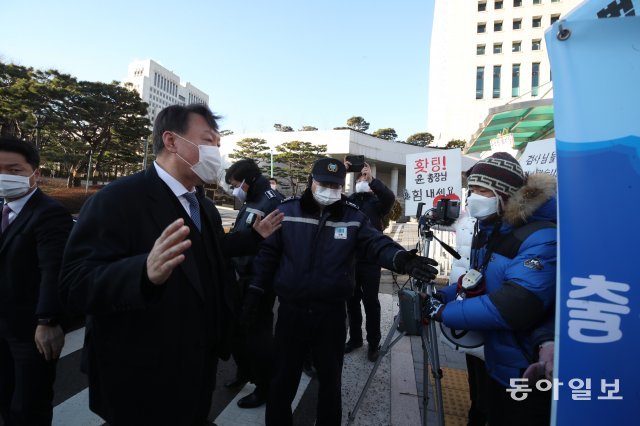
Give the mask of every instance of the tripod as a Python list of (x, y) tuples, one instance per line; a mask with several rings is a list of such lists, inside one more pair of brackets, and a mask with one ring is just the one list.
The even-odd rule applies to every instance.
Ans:
[[(399, 293), (399, 298), (405, 297), (406, 304), (401, 301), (399, 311), (395, 318), (394, 322), (380, 349), (380, 354), (372, 369), (353, 409), (349, 412), (347, 424), (352, 424), (364, 397), (383, 358), (398, 341), (406, 335), (421, 335), (424, 365), (423, 372), (423, 408), (422, 425), (427, 426), (429, 378), (427, 363), (428, 359), (430, 364), (435, 387), (434, 392), (434, 404), (438, 417), (438, 425), (444, 426), (444, 417), (441, 382), (442, 372), (440, 368), (437, 341), (437, 333), (434, 321), (429, 321), (428, 327), (422, 320), (420, 297), (419, 293), (423, 292), (430, 295), (434, 292), (433, 282), (427, 283), (410, 278), (409, 283), (410, 290), (402, 289)], [(420, 220), (419, 230), (421, 239), (422, 255), (427, 257), (431, 241), (435, 238), (450, 253), (456, 257), (460, 257), (457, 252), (434, 236), (428, 222)], [(404, 323), (399, 335), (394, 339), (394, 335), (399, 328), (402, 319)]]

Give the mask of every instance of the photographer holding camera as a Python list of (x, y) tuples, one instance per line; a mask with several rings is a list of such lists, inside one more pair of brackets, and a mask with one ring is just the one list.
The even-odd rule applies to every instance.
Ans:
[[(360, 304), (362, 300), (366, 316), (366, 336), (368, 344), (368, 360), (374, 363), (379, 356), (381, 309), (378, 297), (381, 275), (381, 269), (379, 265), (365, 257), (364, 252), (358, 252), (356, 258), (355, 283), (354, 293), (347, 302), (347, 309), (349, 321), (349, 339), (345, 346), (345, 354), (363, 345), (362, 332), (361, 328), (363, 319)], [(368, 217), (374, 227), (379, 231), (383, 231), (383, 219), (390, 211), (395, 200), (395, 195), (384, 183), (371, 175), (371, 167), (365, 162), (356, 181), (355, 192), (348, 197), (348, 201), (358, 206), (360, 210)], [(346, 160), (344, 161), (348, 173), (351, 168), (351, 163)]]
[(550, 393), (540, 391), (531, 383), (528, 387), (532, 390), (523, 401), (515, 401), (505, 389), (511, 388), (510, 380), (521, 377), (538, 349), (533, 347), (531, 333), (547, 317), (555, 302), (557, 236), (555, 227), (556, 215), (556, 182), (554, 177), (542, 173), (525, 176), (518, 162), (510, 154), (499, 152), (479, 162), (467, 172), (470, 195), (467, 200), (469, 214), (478, 219), (478, 226), (473, 239), (471, 262), (472, 269), (456, 284), (448, 287), (436, 296), (426, 296), (423, 307), (424, 315), (432, 320), (441, 321), (448, 327), (464, 330), (480, 330), (484, 336), (486, 368), (488, 376), (489, 425), (548, 425), (550, 417)]

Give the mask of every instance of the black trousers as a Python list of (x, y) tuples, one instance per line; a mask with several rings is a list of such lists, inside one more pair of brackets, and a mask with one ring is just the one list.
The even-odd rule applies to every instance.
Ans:
[(232, 355), (237, 366), (237, 376), (247, 379), (256, 385), (256, 392), (266, 395), (268, 391), (271, 377), (273, 358), (273, 314), (270, 310), (269, 312), (261, 312), (257, 317), (254, 325), (250, 330), (246, 331), (239, 327), (235, 330), (232, 343)]
[(292, 417), (291, 404), (294, 398), (299, 384), (305, 357), (310, 351), (319, 382), (316, 425), (321, 426), (331, 425), (340, 426), (342, 417), (341, 380), (346, 332), (345, 323), (346, 319), (345, 304), (329, 307), (313, 308), (296, 305), (280, 304), (275, 334), (274, 355), (275, 360), (272, 380), (266, 408), (266, 426), (292, 426)]
[(551, 402), (551, 398), (552, 394), (551, 390), (544, 392), (537, 389), (534, 384), (530, 383), (529, 387), (533, 391), (527, 394), (527, 398), (521, 401), (514, 400), (509, 392), (506, 391), (506, 387), (489, 377), (488, 391), (489, 401), (489, 426), (548, 426), (550, 422)]
[(488, 416), (488, 404), (487, 397), (489, 377), (487, 373), (484, 361), (477, 357), (466, 354), (466, 359), (468, 378), (469, 389), (471, 404), (468, 414), (468, 426), (482, 426), (486, 425)]
[(43, 355), (38, 352), (33, 338), (26, 340), (17, 339), (12, 337), (4, 337), (0, 336), (0, 413), (6, 426), (30, 426), (51, 425), (53, 410), (52, 404), (53, 396), (53, 385), (56, 373), (56, 360), (46, 361)]
[(353, 296), (348, 300), (347, 305), (349, 320), (349, 332), (350, 340), (358, 341), (362, 341), (362, 332), (361, 328), (363, 319), (360, 304), (361, 300), (364, 307), (366, 318), (366, 338), (370, 347), (377, 347), (381, 339), (380, 323), (381, 319), (381, 309), (378, 296), (381, 276), (381, 270), (379, 265), (366, 262), (358, 262), (356, 265), (356, 283)]

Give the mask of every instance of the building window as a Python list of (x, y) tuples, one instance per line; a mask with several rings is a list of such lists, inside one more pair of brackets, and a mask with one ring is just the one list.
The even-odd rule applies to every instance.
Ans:
[(499, 0), (496, 0), (494, 3), (494, 9), (496, 10), (503, 9), (503, 1)]
[(493, 98), (499, 98), (500, 96), (500, 83), (501, 65), (494, 65), (493, 70)]
[(518, 19), (514, 19), (513, 22), (513, 30), (520, 30), (522, 27), (522, 19), (520, 18)]
[(512, 67), (512, 97), (515, 97), (519, 96), (520, 88), (520, 64), (513, 64)]
[(503, 27), (503, 22), (501, 21), (495, 21), (494, 24), (494, 32), (498, 32), (502, 31)]
[(541, 40), (539, 39), (535, 39), (533, 40), (532, 41), (532, 50), (535, 51), (541, 50)]
[(521, 52), (521, 41), (515, 41), (513, 42), (512, 43), (512, 52)]
[(551, 0), (551, 3), (556, 3), (560, 1), (561, 0)]
[(551, 15), (550, 20), (550, 25), (552, 25), (557, 21), (560, 19), (560, 14), (553, 14), (555, 15)]
[(486, 23), (478, 23), (477, 26), (477, 33), (485, 33), (486, 31)]
[(534, 96), (538, 96), (539, 85), (539, 81), (540, 63), (533, 63), (532, 66), (532, 86), (531, 95)]
[(539, 17), (533, 17), (532, 20), (532, 26), (533, 28), (537, 28), (541, 27), (542, 18), (538, 16)]
[(533, 4), (536, 5), (538, 5), (542, 3), (541, 0), (533, 0)]
[(484, 85), (484, 68), (483, 66), (479, 66), (478, 68), (477, 66), (476, 79), (476, 99), (482, 99), (483, 97)]
[(521, 7), (522, 5), (522, 0), (514, 0), (513, 3), (513, 7)]
[(477, 46), (477, 55), (484, 55), (485, 53), (485, 46), (484, 44), (480, 44), (478, 45)]
[(496, 54), (501, 54), (502, 52), (502, 43), (494, 43), (493, 46), (493, 53)]
[(479, 1), (478, 4), (477, 10), (480, 12), (486, 11), (487, 7), (486, 1)]

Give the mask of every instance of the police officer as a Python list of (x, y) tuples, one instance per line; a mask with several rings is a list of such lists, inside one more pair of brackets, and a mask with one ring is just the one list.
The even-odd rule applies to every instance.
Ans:
[[(233, 338), (232, 353), (237, 366), (236, 378), (224, 385), (229, 388), (240, 387), (250, 379), (256, 386), (254, 392), (238, 400), (237, 405), (242, 408), (253, 408), (264, 404), (267, 398), (271, 369), (273, 337), (272, 333), (273, 323), (273, 306), (275, 297), (272, 290), (261, 300), (258, 309), (259, 320), (254, 323), (251, 328), (237, 327)], [(264, 217), (276, 209), (282, 200), (282, 196), (271, 188), (269, 181), (263, 176), (257, 164), (252, 159), (243, 159), (230, 166), (225, 175), (225, 181), (233, 187), (233, 195), (243, 203), (231, 232), (238, 232), (252, 227), (257, 216)], [(233, 262), (238, 278), (240, 298), (244, 297), (245, 290), (249, 283), (253, 272), (252, 264), (254, 256), (234, 257)], [(241, 306), (240, 300), (237, 308)]]
[(254, 262), (254, 276), (248, 301), (243, 310), (243, 318), (249, 322), (260, 294), (273, 287), (280, 302), (275, 334), (275, 358), (273, 375), (266, 411), (266, 424), (284, 426), (292, 424), (291, 404), (296, 393), (305, 356), (310, 350), (316, 367), (319, 386), (316, 425), (340, 425), (342, 416), (341, 377), (346, 336), (346, 300), (351, 296), (354, 286), (354, 269), (356, 252), (362, 252), (368, 258), (387, 268), (403, 273), (407, 273), (426, 281), (433, 279), (437, 273), (435, 261), (418, 256), (406, 250), (372, 226), (368, 218), (341, 193), (346, 173), (344, 163), (330, 158), (321, 158), (314, 163), (307, 187), (301, 197), (288, 198), (278, 207), (285, 215), (282, 228), (264, 241)]
[[(364, 305), (366, 316), (366, 336), (368, 343), (368, 358), (371, 362), (375, 362), (379, 355), (379, 345), (381, 337), (380, 325), (381, 309), (378, 296), (381, 274), (381, 269), (379, 265), (365, 258), (363, 253), (357, 253), (357, 258), (354, 295), (348, 300), (347, 306), (349, 321), (349, 332), (350, 338), (345, 347), (346, 354), (363, 345), (361, 325), (362, 325), (362, 317), (360, 302)], [(370, 220), (372, 225), (379, 231), (383, 231), (383, 218), (390, 212), (395, 200), (395, 194), (379, 180), (372, 177), (370, 165), (366, 163), (357, 179), (354, 193), (347, 199), (358, 207)], [(348, 171), (351, 163), (344, 161)]]

